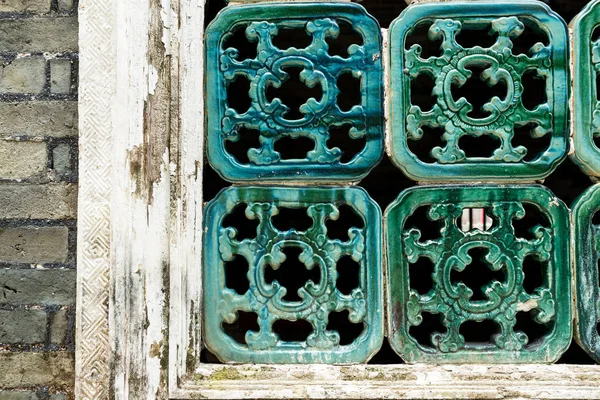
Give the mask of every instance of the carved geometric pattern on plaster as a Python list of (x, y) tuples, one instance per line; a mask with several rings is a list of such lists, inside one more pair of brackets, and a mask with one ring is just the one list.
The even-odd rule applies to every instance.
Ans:
[(575, 335), (577, 341), (596, 361), (600, 363), (600, 232), (600, 226), (594, 222), (594, 218), (600, 209), (600, 185), (595, 185), (582, 194), (573, 205), (575, 268), (577, 313)]
[[(222, 11), (206, 30), (207, 127), (207, 157), (214, 169), (226, 179), (232, 181), (262, 180), (275, 181), (283, 180), (306, 181), (358, 180), (367, 174), (381, 159), (383, 152), (383, 98), (382, 41), (378, 23), (360, 6), (353, 4), (335, 4), (329, 3), (301, 4), (282, 4), (231, 6)], [(269, 93), (292, 80), (291, 71), (295, 69), (300, 70), (298, 79), (305, 86), (322, 91), (321, 98), (309, 97), (298, 109), (299, 113), (289, 117), (292, 109), (277, 96), (270, 98)], [(348, 134), (352, 140), (365, 140), (364, 147), (349, 160), (342, 160), (343, 150), (328, 143), (336, 129), (349, 129)], [(339, 81), (345, 74), (359, 80), (360, 102), (348, 109), (340, 107)], [(343, 55), (331, 55), (331, 46), (340, 33), (341, 24), (346, 24), (360, 36), (362, 43), (350, 44)], [(311, 140), (312, 148), (302, 155), (286, 159), (278, 149), (280, 139), (300, 139)], [(252, 133), (258, 134), (258, 147), (250, 147), (245, 155), (246, 160), (241, 161), (228, 151), (228, 145), (245, 139)], [(240, 111), (231, 106), (232, 97), (244, 97), (245, 93), (228, 93), (228, 88), (239, 80), (249, 81), (248, 100)], [(243, 55), (243, 49), (228, 47), (227, 40), (240, 28), (248, 41), (247, 48), (256, 47), (256, 56)], [(288, 49), (277, 48), (277, 39), (291, 29), (299, 32)], [(308, 43), (298, 42), (304, 33), (310, 38)]]
[(600, 71), (600, 38), (593, 38), (594, 31), (598, 26), (600, 19), (600, 1), (592, 1), (571, 21), (570, 26), (573, 32), (572, 43), (573, 49), (572, 53), (573, 59), (571, 65), (573, 77), (573, 107), (571, 107), (572, 123), (572, 134), (574, 151), (571, 155), (572, 160), (581, 168), (583, 172), (591, 176), (600, 176), (600, 149), (595, 139), (600, 138), (600, 102), (598, 86)]
[[(548, 363), (556, 361), (568, 347), (572, 338), (571, 298), (569, 258), (569, 221), (567, 207), (542, 186), (490, 186), (452, 186), (422, 187), (406, 190), (388, 209), (385, 215), (387, 260), (389, 281), (388, 298), (390, 340), (393, 348), (406, 362), (463, 363)], [(494, 222), (489, 230), (474, 228), (464, 231), (459, 227), (463, 209), (484, 208)], [(430, 286), (419, 291), (413, 281), (417, 275), (423, 276), (423, 258), (432, 264)], [(426, 337), (418, 338), (415, 333), (426, 317), (440, 318), (441, 325), (427, 331)], [(468, 339), (485, 325), (480, 322), (493, 325), (495, 331), (483, 340)], [(532, 329), (522, 329), (521, 317), (544, 330), (536, 339), (527, 336)], [(432, 226), (423, 228), (423, 219), (408, 220), (422, 206)], [(534, 279), (534, 274), (540, 276), (540, 281), (533, 286), (524, 280)], [(487, 274), (492, 276), (483, 283), (476, 278)], [(527, 231), (519, 222), (530, 224)]]
[[(458, 1), (447, 4), (437, 3), (418, 4), (409, 7), (390, 27), (390, 84), (393, 95), (390, 99), (391, 143), (390, 155), (395, 164), (413, 179), (431, 181), (461, 181), (475, 178), (489, 180), (527, 180), (540, 179), (550, 174), (566, 155), (568, 83), (567, 62), (567, 32), (563, 20), (542, 3), (528, 0), (516, 2)], [(499, 86), (504, 88), (500, 96), (494, 95), (478, 109), (458, 91), (471, 80), (481, 80), (491, 88)], [(423, 109), (411, 102), (411, 86), (421, 75), (433, 81), (431, 110)], [(526, 74), (533, 74), (536, 79), (545, 80), (545, 85), (540, 90), (543, 99), (530, 109), (524, 104), (524, 80)], [(407, 49), (407, 41), (419, 26), (428, 26), (428, 40), (439, 44), (439, 55), (426, 55), (422, 46), (416, 43)], [(546, 37), (548, 44), (538, 42), (528, 47), (526, 54), (520, 54), (516, 47), (517, 40), (528, 34), (528, 29)], [(411, 148), (440, 130), (442, 144), (428, 149), (429, 156), (417, 155)], [(491, 153), (471, 156), (461, 146), (466, 142), (472, 142), (475, 147), (490, 142), (496, 147)], [(496, 38), (488, 45), (462, 46), (462, 33)], [(547, 140), (549, 144), (541, 150), (516, 144), (521, 135), (529, 135), (532, 139)]]
[(110, 288), (111, 240), (110, 212), (112, 183), (111, 179), (113, 146), (112, 139), (112, 104), (114, 100), (114, 88), (110, 83), (116, 81), (116, 68), (114, 68), (115, 50), (111, 40), (114, 26), (108, 22), (114, 20), (114, 8), (112, 2), (103, 1), (89, 1), (79, 10), (80, 34), (80, 54), (82, 58), (80, 63), (79, 110), (80, 175), (78, 205), (77, 277), (76, 368), (75, 395), (77, 399), (105, 399), (111, 397), (110, 384), (109, 297)]
[[(381, 241), (381, 211), (364, 190), (357, 188), (298, 188), (234, 187), (223, 191), (206, 207), (205, 220), (203, 278), (204, 343), (222, 362), (256, 363), (333, 363), (340, 364), (367, 362), (379, 349), (383, 340), (383, 299)], [(267, 270), (285, 269), (286, 249), (298, 249), (298, 259), (308, 271), (318, 269), (319, 278), (307, 281), (298, 289), (294, 300), (286, 299), (287, 289), (277, 280), (266, 280)], [(348, 240), (331, 239), (326, 223), (339, 219), (341, 206), (349, 206), (363, 220), (363, 227), (352, 227), (347, 230)], [(284, 341), (274, 330), (274, 325), (281, 321), (293, 321), (304, 320), (310, 324), (312, 331), (303, 341)], [(312, 221), (312, 226), (279, 230), (273, 220), (284, 208), (303, 209)], [(238, 256), (247, 262), (247, 287), (242, 294), (226, 285), (226, 263), (234, 261)], [(345, 313), (350, 323), (363, 325), (362, 332), (350, 343), (340, 344), (340, 333), (327, 325), (333, 313)], [(359, 267), (357, 287), (344, 293), (338, 286), (338, 263), (342, 257), (350, 257)], [(247, 219), (257, 221), (256, 230), (240, 241), (238, 231), (224, 222), (236, 207), (243, 207)], [(235, 324), (240, 312), (253, 313), (258, 329), (246, 331), (241, 340), (235, 340), (225, 332), (223, 324)], [(285, 275), (294, 271), (284, 270)]]

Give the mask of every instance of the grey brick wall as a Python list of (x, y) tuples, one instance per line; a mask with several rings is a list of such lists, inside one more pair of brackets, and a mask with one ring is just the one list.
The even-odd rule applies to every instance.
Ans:
[(74, 378), (74, 325), (76, 274), (75, 262), (77, 194), (77, 75), (78, 66), (77, 2), (73, 0), (0, 0), (0, 161), (0, 276), (0, 400), (66, 400), (72, 397)]

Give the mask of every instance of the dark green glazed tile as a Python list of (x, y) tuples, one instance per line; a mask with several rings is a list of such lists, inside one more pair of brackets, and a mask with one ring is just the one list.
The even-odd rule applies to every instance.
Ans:
[(593, 218), (600, 209), (600, 185), (595, 185), (582, 194), (573, 205), (575, 268), (575, 283), (577, 310), (575, 337), (582, 348), (588, 352), (598, 363), (600, 360), (600, 267), (600, 226), (593, 222)]
[[(223, 362), (253, 363), (327, 363), (342, 364), (366, 362), (381, 346), (383, 339), (383, 298), (381, 240), (381, 211), (364, 190), (357, 188), (239, 187), (233, 187), (222, 191), (205, 209), (203, 280), (203, 324), (205, 345)], [(267, 275), (279, 269), (286, 276), (297, 276), (298, 270), (287, 270), (285, 252), (296, 248), (299, 260), (308, 271), (318, 269), (317, 278), (297, 283), (296, 299), (288, 297), (288, 289), (276, 279), (268, 280)], [(354, 226), (348, 229), (346, 238), (333, 240), (328, 232), (329, 220), (337, 220), (342, 206), (350, 206), (362, 221), (363, 227)], [(305, 320), (312, 328), (312, 332), (303, 340), (284, 340), (275, 330), (279, 321), (292, 321)], [(288, 208), (303, 209), (312, 222), (311, 226), (282, 228), (274, 218)], [(342, 289), (338, 286), (340, 270), (338, 266), (343, 258), (350, 258), (359, 265), (356, 286)], [(247, 219), (256, 222), (256, 231), (246, 232), (244, 240), (226, 217), (242, 206)], [(350, 343), (341, 343), (341, 332), (332, 329), (327, 324), (341, 315), (361, 331)], [(241, 312), (250, 313), (252, 321), (257, 323), (256, 329), (244, 332), (235, 340), (224, 328), (225, 324), (236, 324)], [(228, 284), (226, 273), (228, 267), (247, 264), (246, 285), (242, 288)], [(238, 259), (246, 262), (232, 264)]]
[(570, 25), (573, 32), (573, 82), (574, 94), (573, 98), (574, 106), (572, 110), (573, 124), (573, 139), (574, 151), (571, 155), (572, 160), (577, 163), (586, 174), (596, 177), (600, 176), (600, 150), (593, 140), (600, 137), (600, 100), (597, 96), (597, 76), (600, 72), (600, 39), (593, 40), (594, 29), (600, 24), (600, 2), (592, 0), (573, 20)]
[[(389, 77), (391, 92), (389, 104), (390, 118), (390, 155), (395, 164), (414, 180), (443, 182), (450, 181), (491, 180), (496, 181), (537, 180), (548, 176), (566, 156), (568, 132), (568, 120), (569, 76), (568, 71), (567, 30), (563, 20), (540, 1), (487, 1), (483, 0), (416, 4), (409, 7), (390, 26), (390, 68)], [(457, 91), (471, 80), (481, 80), (491, 87), (504, 86), (505, 95), (493, 96), (478, 110)], [(411, 102), (411, 83), (423, 74), (433, 79), (432, 108), (428, 111)], [(528, 109), (524, 104), (524, 78), (527, 73), (547, 81), (538, 94), (547, 100)], [(429, 25), (428, 38), (439, 46), (439, 55), (424, 56), (422, 45), (414, 44), (407, 49), (407, 39), (411, 37), (414, 28)], [(527, 30), (538, 31), (547, 38), (547, 46), (539, 42), (530, 47), (527, 54), (519, 53), (514, 45)], [(441, 144), (424, 150), (429, 156), (415, 154), (414, 149), (424, 137), (424, 128), (442, 131)], [(496, 40), (488, 47), (463, 47), (460, 35), (463, 30), (475, 35), (489, 35)], [(475, 147), (492, 141), (498, 145), (489, 156), (471, 156), (465, 152), (463, 142), (469, 142)], [(528, 144), (529, 148), (518, 143), (528, 143), (523, 135), (547, 144), (543, 150), (535, 150), (533, 144)], [(472, 72), (475, 67), (483, 70), (479, 76)]]
[[(389, 335), (392, 348), (408, 363), (552, 363), (569, 347), (572, 335), (571, 282), (569, 259), (569, 218), (566, 206), (542, 186), (489, 185), (473, 186), (449, 186), (422, 186), (407, 190), (388, 208), (384, 216), (388, 286)], [(464, 227), (459, 223), (464, 209), (483, 209), (492, 220), (490, 229)], [(415, 219), (421, 209), (427, 217)], [(485, 332), (485, 326), (493, 326), (493, 332)], [(438, 327), (431, 321), (439, 321)]]
[[(206, 78), (207, 154), (209, 162), (220, 175), (229, 181), (240, 182), (253, 180), (318, 182), (323, 181), (357, 181), (366, 175), (379, 161), (383, 154), (383, 73), (381, 57), (382, 41), (378, 23), (361, 6), (350, 3), (271, 3), (230, 6), (222, 10), (206, 30)], [(298, 115), (275, 94), (271, 99), (267, 93), (295, 80), (291, 76), (292, 69), (300, 69), (299, 83), (311, 88), (321, 88), (321, 98), (309, 97), (298, 109)], [(348, 108), (340, 106), (338, 80), (347, 79), (359, 79), (360, 102)], [(332, 55), (331, 47), (340, 33), (342, 24), (352, 27), (364, 43), (350, 45), (338, 55)], [(364, 147), (348, 160), (342, 159), (343, 151), (327, 141), (341, 134), (349, 135), (352, 140), (365, 141)], [(229, 105), (234, 97), (246, 97), (246, 92), (228, 93), (228, 87), (237, 80), (249, 81), (248, 109), (238, 110)], [(256, 47), (256, 55), (241, 55), (241, 51), (228, 45), (227, 39), (239, 30), (243, 31), (248, 42), (245, 50)], [(283, 155), (285, 148), (296, 147), (294, 139), (301, 138), (312, 142), (312, 150), (289, 159)], [(281, 49), (276, 46), (278, 37), (291, 29), (297, 30), (298, 46)], [(230, 149), (233, 144), (244, 142), (253, 133), (258, 136), (259, 142), (252, 144), (245, 154), (235, 156)], [(310, 37), (309, 44), (301, 42), (304, 33)], [(288, 141), (288, 146), (279, 147), (278, 141)]]

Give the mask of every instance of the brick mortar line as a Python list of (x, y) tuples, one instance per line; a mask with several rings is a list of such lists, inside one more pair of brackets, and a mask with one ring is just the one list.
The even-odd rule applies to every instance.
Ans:
[(25, 142), (35, 142), (54, 141), (56, 142), (60, 141), (69, 142), (73, 142), (74, 144), (78, 144), (78, 136), (66, 136), (62, 137), (48, 136), (39, 135), (41, 136), (24, 135), (14, 134), (15, 135), (5, 134), (3, 139), (0, 140), (5, 140)]
[(58, 305), (60, 304), (46, 304), (48, 305), (34, 303), (30, 304), (15, 303), (7, 302), (0, 302), (0, 310), (5, 311), (25, 310), (29, 310), (49, 312), (54, 312), (63, 310), (67, 311), (74, 310), (74, 304)]
[(74, 184), (78, 182), (77, 177), (72, 177), (73, 174), (69, 174), (66, 178), (53, 179), (47, 176), (39, 177), (35, 177), (14, 179), (10, 179), (0, 178), (0, 185), (13, 183), (18, 184), (29, 184), (42, 185), (56, 183), (65, 183)]
[(6, 93), (0, 94), (0, 102), (15, 102), (38, 101), (77, 101), (78, 97), (77, 93), (73, 94), (55, 94), (49, 93), (42, 92), (38, 93), (25, 94), (15, 93)]
[(58, 219), (54, 220), (48, 219), (28, 219), (24, 218), (22, 219), (0, 219), (0, 228), (12, 228), (28, 226), (41, 227), (56, 227), (65, 226), (71, 229), (77, 229), (77, 221), (72, 219)]
[[(40, 264), (32, 263), (0, 263), (0, 270), (30, 270), (34, 271), (55, 270), (76, 270), (78, 266), (74, 263), (38, 263)], [(77, 251), (73, 251), (74, 255)], [(32, 267), (33, 264), (36, 267)], [(71, 253), (71, 251), (68, 252)], [(40, 268), (37, 267), (40, 266)]]
[(62, 59), (79, 60), (79, 53), (70, 51), (64, 52), (30, 52), (0, 51), (0, 59), (1, 59), (7, 62), (11, 62), (18, 58), (24, 58), (43, 57), (47, 60), (58, 59)]
[(75, 350), (65, 345), (46, 345), (45, 343), (23, 344), (0, 344), (0, 353), (4, 352), (7, 353), (18, 353), (25, 352), (34, 353), (57, 352), (72, 352)]
[(36, 343), (34, 344), (0, 344), (0, 353), (20, 353), (24, 352), (33, 353), (58, 352), (72, 352), (75, 350), (66, 346), (54, 345), (47, 346), (45, 343)]
[(8, 21), (15, 20), (38, 19), (48, 19), (64, 17), (77, 17), (78, 13), (75, 7), (70, 11), (65, 11), (51, 10), (47, 12), (20, 11), (10, 11), (0, 12), (0, 22), (8, 20)]

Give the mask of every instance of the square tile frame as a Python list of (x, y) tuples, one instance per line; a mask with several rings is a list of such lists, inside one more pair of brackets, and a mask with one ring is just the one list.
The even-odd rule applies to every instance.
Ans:
[[(359, 5), (347, 2), (271, 2), (267, 8), (258, 3), (230, 6), (221, 11), (207, 28), (206, 41), (210, 48), (206, 49), (206, 108), (212, 112), (206, 116), (206, 148), (208, 161), (223, 178), (231, 182), (248, 183), (266, 181), (283, 184), (295, 183), (306, 184), (360, 181), (381, 161), (384, 150), (383, 85), (382, 40), (378, 22)], [(321, 30), (312, 36), (311, 50), (291, 48), (280, 49), (260, 37), (269, 29), (282, 29), (281, 26), (296, 26), (303, 15), (311, 19), (324, 21), (335, 16), (336, 21), (358, 27), (364, 42), (347, 58), (327, 54), (319, 36), (330, 34), (326, 24), (314, 24), (312, 28)], [(311, 161), (307, 159), (273, 161), (279, 154), (271, 144), (271, 139), (304, 137), (314, 141), (313, 157), (328, 159), (335, 153), (327, 146), (321, 131), (326, 125), (328, 130), (343, 123), (352, 125), (351, 137), (365, 138), (365, 147), (348, 163)], [(279, 115), (280, 107), (268, 102), (265, 95), (268, 82), (281, 79), (275, 74), (278, 68), (301, 66), (304, 72), (311, 73), (305, 84), (312, 79), (320, 85), (323, 91), (322, 100), (309, 99), (303, 106), (308, 109), (302, 120), (288, 120)], [(251, 60), (235, 60), (222, 48), (223, 38), (239, 25), (255, 23), (265, 20), (274, 25), (256, 33), (260, 45), (264, 47), (256, 58)], [(263, 163), (241, 163), (226, 149), (225, 138), (239, 136), (237, 129), (242, 126), (258, 130), (262, 147), (253, 155)], [(245, 76), (244, 70), (255, 72), (253, 79), (249, 78), (251, 103), (250, 109), (240, 114), (227, 104), (227, 91), (228, 75)], [(361, 104), (346, 111), (339, 110), (336, 97), (338, 89), (332, 78), (348, 72), (360, 74)], [(361, 65), (352, 65), (351, 59)]]
[[(571, 343), (573, 330), (570, 235), (561, 235), (562, 230), (569, 232), (569, 216), (567, 207), (546, 188), (538, 185), (489, 185), (454, 185), (413, 187), (404, 191), (387, 209), (384, 215), (386, 260), (388, 317), (388, 333), (391, 347), (408, 363), (516, 363), (552, 363), (559, 359)], [(450, 277), (452, 272), (463, 271), (472, 261), (468, 252), (475, 248), (484, 248), (488, 251), (486, 258), (493, 253), (498, 265), (504, 256), (511, 261), (506, 261), (504, 282), (497, 281), (486, 290), (485, 300), (472, 301), (473, 290), (461, 282), (453, 283)], [(523, 344), (515, 328), (517, 323), (516, 314), (527, 304), (536, 304), (531, 310), (537, 310), (539, 314), (552, 313), (553, 327), (539, 344), (528, 348)], [(527, 293), (523, 285), (525, 275), (523, 266), (512, 261), (526, 258), (531, 255), (539, 255), (550, 269), (548, 286), (539, 292)], [(418, 326), (424, 312), (449, 316), (444, 322), (447, 332), (437, 335), (440, 343), (436, 346), (423, 346), (409, 333), (410, 326)], [(497, 334), (497, 345), (477, 343), (468, 347), (458, 329), (463, 322), (492, 320), (501, 328), (503, 335)], [(417, 229), (405, 230), (405, 222), (421, 206), (429, 206), (429, 215), (440, 221), (439, 239), (420, 241), (421, 232)], [(525, 215), (524, 204), (534, 205), (547, 218), (549, 226), (536, 231), (531, 239), (519, 238), (514, 231), (513, 220), (521, 219)], [(456, 222), (465, 208), (487, 208), (493, 213), (494, 223), (489, 232), (476, 228), (463, 233)], [(432, 289), (426, 294), (417, 293), (410, 285), (410, 265), (421, 257), (428, 257), (433, 263)]]
[(600, 268), (598, 267), (600, 259), (600, 228), (593, 223), (594, 216), (600, 209), (600, 185), (596, 184), (584, 192), (574, 203), (572, 213), (574, 245), (574, 251), (577, 256), (574, 261), (575, 287), (575, 298), (577, 310), (577, 316), (575, 320), (575, 339), (588, 354), (598, 362), (600, 362), (600, 333), (597, 329), (600, 325)]
[[(365, 363), (379, 350), (384, 339), (383, 272), (381, 210), (364, 189), (356, 187), (303, 187), (237, 186), (222, 190), (205, 208), (203, 287), (204, 338), (206, 347), (221, 360), (234, 363), (347, 364)], [(320, 270), (319, 288), (312, 291), (305, 285), (303, 298), (296, 303), (277, 298), (278, 289), (264, 281), (264, 261), (269, 258), (274, 259), (282, 249), (289, 246), (301, 247), (315, 264), (311, 267)], [(339, 331), (319, 331), (321, 321), (327, 324), (329, 317), (336, 309), (340, 312), (346, 310), (356, 316), (365, 329), (350, 343), (343, 346), (325, 335)], [(253, 212), (259, 224), (257, 228), (259, 236), (238, 241), (230, 235), (234, 232), (222, 225), (226, 216), (239, 204), (268, 205), (268, 209), (246, 208), (246, 213)], [(329, 206), (349, 206), (363, 220), (364, 226), (350, 232), (348, 240), (343, 241), (326, 236), (326, 223), (334, 209)], [(260, 331), (247, 334), (246, 339), (247, 344), (253, 343), (258, 349), (236, 343), (220, 327), (227, 316), (240, 311), (255, 312)], [(281, 231), (272, 225), (273, 213), (282, 208), (307, 209), (317, 205), (321, 206), (312, 210), (313, 225), (306, 231), (289, 230)], [(314, 331), (322, 334), (302, 342), (281, 342), (269, 325), (275, 320), (304, 320), (312, 325)], [(236, 293), (226, 286), (224, 273), (225, 257), (239, 257), (247, 257), (249, 289), (245, 294)], [(360, 267), (358, 286), (346, 295), (337, 290), (337, 263), (342, 256), (352, 256)], [(330, 344), (331, 348), (318, 348), (318, 339)], [(273, 320), (262, 315), (266, 310)]]
[[(550, 174), (567, 156), (568, 142), (568, 115), (567, 108), (570, 90), (569, 80), (567, 28), (562, 18), (541, 1), (531, 0), (507, 1), (481, 0), (459, 0), (443, 2), (428, 1), (411, 5), (390, 25), (389, 32), (388, 90), (395, 94), (388, 97), (389, 130), (387, 139), (389, 155), (394, 164), (413, 180), (418, 181), (442, 183), (482, 181), (493, 182), (519, 182), (541, 180)], [(547, 90), (548, 99), (553, 98), (551, 111), (553, 115), (551, 130), (545, 134), (552, 136), (549, 147), (540, 158), (532, 162), (507, 162), (503, 160), (494, 160), (473, 158), (471, 162), (447, 163), (425, 163), (408, 148), (407, 116), (411, 108), (409, 92), (411, 80), (405, 75), (408, 70), (405, 60), (405, 40), (411, 28), (421, 21), (428, 21), (437, 17), (445, 19), (472, 19), (489, 22), (497, 18), (518, 16), (529, 19), (543, 28), (555, 50), (551, 53), (553, 82), (552, 90)], [(488, 123), (483, 119), (472, 120), (468, 117), (459, 117), (456, 122), (454, 118), (446, 124), (451, 126), (464, 124), (473, 127), (500, 130), (500, 116)], [(439, 107), (440, 111), (449, 107), (447, 100)], [(451, 79), (452, 68), (443, 83), (447, 84)], [(462, 59), (471, 58), (481, 54), (474, 54)], [(454, 116), (461, 114), (463, 107)], [(436, 86), (435, 90), (446, 90)], [(442, 82), (435, 82), (440, 87)]]
[[(592, 47), (592, 36), (600, 21), (600, 1), (595, 0), (590, 2), (568, 25), (571, 32), (571, 55), (572, 59), (570, 65), (572, 77), (573, 95), (570, 108), (571, 118), (571, 137), (574, 151), (570, 153), (571, 159), (588, 175), (596, 178), (600, 177), (600, 148), (595, 144), (593, 136), (593, 126), (600, 130), (600, 111), (597, 106), (599, 99), (596, 98), (598, 80), (597, 82), (596, 76), (600, 71), (594, 71), (594, 59)], [(600, 67), (600, 60), (596, 60), (596, 65)]]

